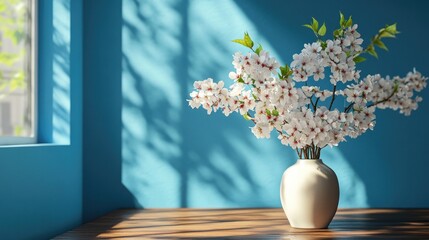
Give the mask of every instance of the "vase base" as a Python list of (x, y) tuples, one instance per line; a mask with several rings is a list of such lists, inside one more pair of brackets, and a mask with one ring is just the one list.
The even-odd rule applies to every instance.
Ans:
[(320, 226), (295, 226), (291, 225), (292, 228), (299, 229), (309, 229), (307, 230), (316, 229), (328, 229), (328, 226), (318, 227)]

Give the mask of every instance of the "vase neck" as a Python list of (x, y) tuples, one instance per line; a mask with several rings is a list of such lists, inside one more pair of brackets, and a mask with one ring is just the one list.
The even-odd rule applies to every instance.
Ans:
[(297, 163), (302, 163), (306, 164), (311, 163), (309, 164), (314, 163), (320, 163), (324, 162), (320, 159), (299, 159), (298, 158)]

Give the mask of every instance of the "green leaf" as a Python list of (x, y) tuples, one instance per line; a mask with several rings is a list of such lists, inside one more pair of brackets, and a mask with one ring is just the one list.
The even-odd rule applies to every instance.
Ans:
[(25, 34), (26, 33), (22, 30), (14, 30), (13, 28), (9, 28), (5, 30), (3, 34), (4, 34), (4, 36), (8, 38), (16, 45), (24, 40)]
[(336, 29), (336, 31), (335, 29), (333, 33), (334, 37), (336, 37), (340, 36), (340, 29)]
[(19, 54), (3, 52), (0, 52), (0, 64), (3, 65), (11, 66), (13, 65), (21, 59)]
[(385, 29), (385, 30), (391, 34), (393, 34), (394, 35), (399, 33), (397, 30), (397, 26), (396, 26), (397, 24), (395, 23), (391, 25), (387, 25)]
[(378, 55), (375, 50), (373, 46), (372, 45), (369, 49), (368, 47), (368, 53), (376, 58), (378, 58)]
[(281, 73), (282, 76), (286, 76), (288, 72), (288, 68), (290, 68), (286, 65), (285, 67), (280, 67)]
[(351, 54), (351, 52), (349, 51), (344, 52), (346, 53), (346, 57), (348, 58)]
[(387, 52), (388, 50), (388, 49), (386, 45), (379, 39), (376, 39), (374, 42), (374, 44), (382, 49), (386, 50)]
[(253, 48), (254, 44), (249, 34), (246, 32), (244, 36), (244, 41), (245, 39), (246, 44), (249, 48)]
[(279, 112), (275, 109), (273, 110), (272, 111), (272, 115), (277, 116), (279, 116)]
[(394, 90), (393, 88), (394, 93), (398, 92), (399, 84), (398, 83), (394, 83)]
[(386, 31), (382, 31), (379, 35), (380, 38), (395, 38), (396, 36)]
[(259, 43), (257, 50), (256, 48), (255, 53), (259, 55), (260, 53), (263, 49), (262, 45), (260, 44)]
[(314, 31), (312, 25), (308, 24), (304, 24), (303, 26), (308, 28)]
[(240, 77), (241, 78), (237, 79), (237, 82), (241, 83), (245, 83), (243, 79)]
[(14, 134), (15, 136), (19, 136), (23, 135), (24, 129), (24, 127), (19, 125), (18, 125), (14, 127)]
[(246, 47), (248, 47), (246, 44), (245, 40), (241, 39), (236, 39), (231, 41), (242, 45)]
[(4, 2), (0, 2), (0, 13), (3, 13), (6, 9), (7, 11), (7, 4)]
[(252, 49), (254, 44), (248, 33), (246, 32), (243, 39), (236, 39), (231, 41), (242, 45), (251, 49)]
[(323, 24), (318, 31), (318, 35), (320, 36), (324, 36), (326, 33), (326, 29), (327, 31), (326, 26), (324, 22)]
[(395, 38), (397, 34), (401, 33), (397, 30), (396, 22), (395, 24), (390, 25), (386, 25), (386, 27), (379, 30), (379, 38)]
[(340, 22), (339, 23), (341, 27), (344, 25), (345, 19), (343, 14), (342, 13), (341, 11), (340, 14)]
[(246, 114), (242, 115), (245, 120), (252, 120), (252, 119), (249, 115), (248, 113), (244, 113)]
[(346, 29), (347, 28), (352, 26), (353, 22), (352, 21), (352, 17), (351, 15), (345, 24)]
[(16, 73), (15, 73), (11, 79), (10, 82), (10, 91), (12, 92), (16, 90), (17, 89), (24, 89), (26, 85), (25, 79), (25, 75), (24, 71), (20, 71)]
[(267, 116), (271, 116), (271, 113), (269, 109), (266, 109), (266, 112)]
[(319, 27), (319, 24), (317, 20), (313, 17), (312, 18), (312, 28), (314, 32), (317, 32)]
[(282, 66), (280, 67), (281, 75), (280, 73), (280, 78), (285, 79), (291, 75), (293, 71), (290, 68), (286, 63), (284, 67)]
[(355, 63), (358, 63), (363, 62), (367, 59), (366, 58), (359, 56), (358, 56), (353, 59)]

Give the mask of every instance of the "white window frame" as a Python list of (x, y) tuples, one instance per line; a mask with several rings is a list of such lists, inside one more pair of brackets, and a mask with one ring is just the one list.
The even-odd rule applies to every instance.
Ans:
[(33, 135), (28, 137), (12, 136), (0, 136), (0, 145), (11, 145), (32, 144), (37, 143), (37, 130), (38, 126), (37, 117), (37, 101), (38, 97), (37, 79), (38, 74), (37, 68), (38, 64), (37, 64), (38, 42), (37, 40), (38, 36), (37, 31), (37, 27), (38, 17), (37, 12), (38, 0), (31, 0), (31, 25), (30, 29), (31, 33), (31, 57), (30, 55), (31, 72), (30, 77), (32, 95), (31, 101), (32, 107), (31, 117), (32, 121), (32, 128)]

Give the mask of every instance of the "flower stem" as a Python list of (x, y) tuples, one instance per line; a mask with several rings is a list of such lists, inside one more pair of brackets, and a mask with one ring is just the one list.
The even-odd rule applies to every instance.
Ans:
[(391, 99), (389, 98), (392, 98), (396, 92), (394, 89), (391, 94), (386, 98), (382, 100), (378, 101), (372, 103), (367, 106), (368, 108), (379, 104), (387, 101)]
[(335, 94), (337, 85), (334, 85), (332, 98), (330, 103), (329, 110), (329, 112), (332, 108), (334, 100), (335, 102), (336, 95)]
[(314, 108), (314, 111), (316, 111), (317, 107), (320, 97), (319, 96), (316, 100)]
[(355, 102), (351, 103), (345, 108), (344, 112), (347, 113), (349, 112), (354, 104), (354, 103)]

